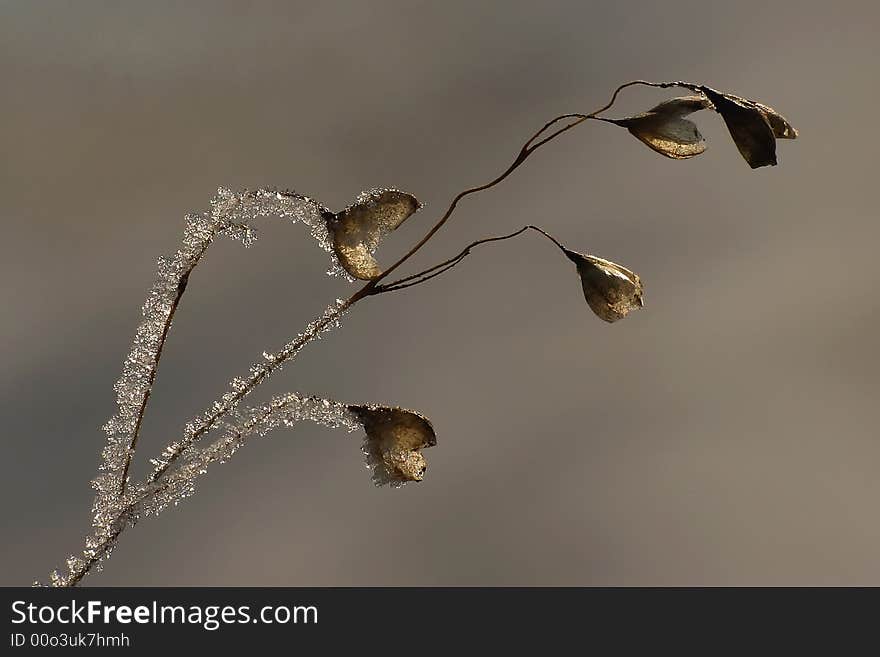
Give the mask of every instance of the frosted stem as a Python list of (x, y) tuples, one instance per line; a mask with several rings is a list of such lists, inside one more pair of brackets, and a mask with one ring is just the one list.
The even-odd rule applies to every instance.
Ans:
[(147, 481), (131, 490), (124, 505), (120, 507), (115, 516), (106, 526), (106, 531), (98, 529), (86, 539), (86, 546), (80, 557), (72, 556), (67, 559), (68, 572), (62, 576), (55, 570), (50, 576), (51, 585), (61, 587), (76, 586), (86, 574), (110, 554), (123, 531), (137, 523), (142, 516), (156, 515), (169, 506), (176, 504), (193, 494), (196, 479), (206, 473), (209, 465), (225, 462), (250, 439), (268, 434), (272, 430), (282, 426), (291, 427), (304, 419), (333, 428), (344, 428), (350, 431), (361, 428), (362, 424), (346, 404), (316, 397), (304, 397), (294, 392), (274, 398), (262, 406), (247, 409), (237, 414), (235, 422), (227, 423), (227, 430), (224, 435), (205, 447), (188, 449), (178, 467), (163, 472), (159, 479)]
[(97, 492), (93, 507), (93, 526), (106, 530), (125, 503), (129, 469), (138, 440), (143, 419), (156, 377), (160, 358), (177, 309), (191, 274), (217, 235), (229, 236), (248, 246), (255, 240), (255, 234), (249, 222), (258, 217), (274, 215), (311, 225), (313, 234), (325, 249), (329, 249), (325, 223), (321, 216), (322, 206), (311, 199), (294, 193), (265, 189), (235, 193), (220, 187), (207, 212), (186, 216), (186, 225), (180, 248), (172, 256), (159, 258), (157, 278), (143, 307), (143, 320), (136, 332), (131, 349), (124, 362), (122, 374), (114, 387), (117, 394), (117, 413), (103, 426), (108, 437), (99, 474), (92, 483)]
[(323, 315), (308, 325), (305, 330), (275, 353), (264, 352), (263, 360), (252, 365), (247, 377), (237, 377), (233, 379), (227, 392), (198, 417), (187, 423), (182, 440), (169, 444), (158, 459), (153, 460), (154, 469), (147, 479), (151, 483), (157, 481), (177, 460), (184, 453), (214, 427), (222, 419), (235, 410), (240, 401), (254, 390), (263, 381), (296, 356), (306, 344), (322, 335), (326, 331), (339, 326), (339, 319), (354, 302), (351, 298), (345, 301), (339, 300), (324, 311)]

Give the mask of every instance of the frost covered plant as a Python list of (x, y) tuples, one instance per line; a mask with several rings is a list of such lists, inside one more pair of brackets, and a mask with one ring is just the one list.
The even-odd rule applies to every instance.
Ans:
[[(207, 211), (187, 215), (182, 243), (175, 254), (158, 259), (158, 275), (143, 306), (143, 316), (116, 384), (117, 412), (104, 426), (107, 437), (99, 472), (94, 481), (93, 527), (80, 554), (68, 557), (65, 569), (49, 574), (52, 586), (75, 586), (111, 554), (121, 534), (145, 516), (154, 515), (194, 494), (196, 481), (214, 464), (224, 462), (254, 437), (307, 420), (327, 426), (365, 432), (363, 451), (375, 484), (397, 486), (424, 478), (427, 465), (422, 450), (436, 445), (435, 429), (426, 417), (414, 411), (378, 404), (349, 404), (291, 392), (250, 408), (241, 405), (266, 379), (294, 359), (303, 347), (337, 326), (353, 306), (371, 297), (419, 285), (454, 268), (479, 245), (511, 239), (531, 229), (549, 240), (575, 265), (587, 304), (600, 319), (614, 323), (642, 306), (642, 283), (637, 273), (608, 260), (570, 250), (541, 227), (529, 225), (509, 234), (476, 240), (450, 259), (396, 280), (390, 276), (406, 263), (448, 222), (462, 198), (498, 185), (544, 145), (588, 119), (621, 126), (658, 153), (673, 159), (688, 159), (706, 151), (703, 137), (688, 116), (706, 108), (721, 114), (740, 153), (752, 168), (776, 164), (776, 139), (794, 139), (798, 133), (778, 112), (763, 104), (689, 82), (656, 83), (637, 80), (617, 87), (607, 105), (589, 114), (565, 114), (552, 119), (526, 141), (510, 165), (493, 181), (461, 191), (425, 235), (391, 265), (383, 268), (373, 255), (382, 240), (423, 206), (413, 195), (396, 189), (374, 189), (363, 193), (348, 207), (335, 213), (315, 200), (294, 192), (269, 189), (235, 192), (221, 187)], [(181, 435), (150, 461), (153, 468), (143, 481), (130, 481), (129, 472), (161, 357), (177, 308), (194, 270), (216, 237), (229, 237), (249, 247), (255, 239), (253, 220), (271, 216), (306, 224), (319, 245), (331, 255), (331, 273), (366, 282), (349, 297), (330, 304), (322, 314), (281, 347), (264, 353), (247, 372), (230, 380), (227, 392), (184, 425)], [(621, 89), (635, 85), (685, 89), (694, 95), (666, 100), (640, 115), (619, 119), (599, 116), (613, 105)]]

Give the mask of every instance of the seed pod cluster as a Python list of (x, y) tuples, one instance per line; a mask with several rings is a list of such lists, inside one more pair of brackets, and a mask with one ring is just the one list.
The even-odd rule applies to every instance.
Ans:
[(743, 158), (753, 168), (777, 165), (776, 139), (796, 139), (799, 133), (778, 111), (762, 103), (719, 91), (703, 85), (688, 83), (673, 83), (700, 95), (679, 97), (666, 100), (644, 113), (621, 119), (602, 119), (608, 122), (627, 128), (629, 132), (658, 153), (673, 159), (687, 159), (703, 153), (707, 147), (696, 125), (684, 116), (703, 109), (713, 109), (722, 117), (734, 142)]

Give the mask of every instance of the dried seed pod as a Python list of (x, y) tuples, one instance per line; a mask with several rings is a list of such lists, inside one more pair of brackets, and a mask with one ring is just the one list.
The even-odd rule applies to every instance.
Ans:
[(363, 447), (367, 464), (373, 471), (373, 479), (376, 485), (390, 484), (395, 487), (410, 481), (421, 481), (427, 466), (421, 450), (436, 445), (436, 436), (430, 421), (419, 413), (401, 408), (370, 405), (354, 405), (348, 407), (363, 424), (366, 434)]
[(766, 114), (755, 102), (729, 94), (722, 93), (707, 87), (699, 87), (707, 96), (723, 119), (741, 155), (753, 169), (765, 166), (777, 164), (775, 133)]
[(363, 280), (371, 280), (381, 275), (382, 271), (378, 263), (372, 255), (383, 237), (394, 230), (422, 206), (413, 195), (394, 189), (375, 189), (361, 194), (355, 203), (337, 214), (327, 213), (325, 217), (336, 257), (345, 271), (355, 278)]
[(660, 154), (673, 159), (687, 159), (703, 153), (706, 149), (705, 140), (694, 123), (684, 117), (697, 111), (711, 107), (711, 103), (702, 95), (679, 97), (666, 100), (644, 113), (630, 117), (609, 121), (628, 129), (630, 133), (652, 149)]
[(632, 311), (643, 307), (643, 288), (640, 277), (633, 272), (615, 263), (595, 256), (582, 254), (564, 248), (565, 255), (576, 264), (586, 301), (596, 315), (607, 322), (614, 322), (624, 317)]

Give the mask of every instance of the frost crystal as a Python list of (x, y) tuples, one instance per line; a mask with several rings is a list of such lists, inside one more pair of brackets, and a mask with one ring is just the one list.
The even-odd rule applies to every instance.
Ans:
[(172, 255), (159, 258), (157, 265), (157, 277), (142, 308), (143, 320), (136, 331), (130, 351), (124, 362), (121, 376), (115, 385), (117, 412), (103, 427), (108, 437), (98, 475), (91, 483), (97, 494), (93, 506), (93, 524), (97, 535), (107, 537), (113, 530), (118, 518), (132, 502), (129, 496), (122, 497), (133, 446), (156, 373), (159, 357), (177, 304), (186, 287), (190, 274), (215, 238), (224, 235), (250, 246), (257, 235), (249, 223), (258, 217), (275, 216), (305, 223), (324, 251), (332, 251), (323, 214), (326, 210), (316, 201), (292, 192), (264, 189), (236, 192), (220, 187), (208, 211), (186, 215), (184, 233), (179, 249)]
[(270, 431), (283, 426), (289, 427), (306, 419), (331, 428), (345, 428), (350, 431), (361, 428), (362, 424), (346, 404), (315, 397), (302, 397), (294, 392), (275, 398), (263, 405), (245, 410), (237, 414), (236, 420), (226, 423), (222, 436), (204, 447), (190, 446), (180, 458), (176, 467), (170, 470), (143, 490), (143, 498), (138, 504), (138, 512), (147, 515), (156, 515), (171, 505), (175, 505), (195, 492), (195, 479), (207, 472), (209, 465), (225, 462), (250, 439), (267, 435)]
[(207, 433), (219, 425), (221, 420), (230, 415), (234, 415), (241, 400), (257, 387), (262, 381), (281, 369), (285, 363), (293, 359), (306, 344), (315, 339), (319, 339), (323, 333), (339, 326), (341, 317), (349, 307), (345, 301), (338, 300), (328, 307), (320, 317), (310, 323), (304, 330), (275, 353), (263, 352), (261, 361), (256, 362), (251, 366), (247, 375), (236, 377), (230, 382), (228, 391), (212, 403), (206, 411), (186, 424), (182, 440), (168, 445), (163, 452), (160, 458), (153, 461), (155, 467), (150, 477), (151, 482), (157, 481), (172, 463)]

